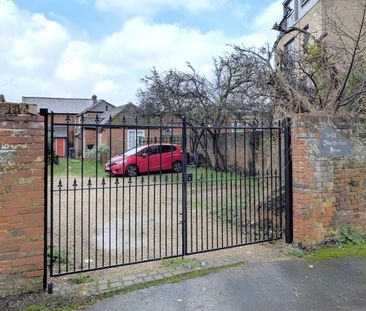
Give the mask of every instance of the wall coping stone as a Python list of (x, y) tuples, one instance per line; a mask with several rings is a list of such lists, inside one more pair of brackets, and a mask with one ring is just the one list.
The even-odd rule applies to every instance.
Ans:
[(24, 103), (1, 102), (0, 102), (0, 116), (13, 115), (36, 115), (38, 114), (37, 109), (37, 105)]

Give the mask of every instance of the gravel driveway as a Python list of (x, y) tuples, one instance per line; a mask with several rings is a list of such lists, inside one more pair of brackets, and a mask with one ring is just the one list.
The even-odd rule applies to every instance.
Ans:
[[(91, 179), (70, 176), (68, 182), (66, 176), (55, 180), (53, 199), (53, 246), (55, 262), (54, 273), (129, 263), (182, 255), (182, 227), (182, 184), (180, 175), (172, 174), (165, 175), (145, 176), (134, 178), (121, 178)], [(223, 186), (219, 183), (202, 181), (189, 184), (187, 194), (187, 242), (188, 252), (193, 252), (245, 243), (253, 242), (257, 239), (270, 239), (277, 233), (263, 227), (267, 222), (280, 225), (280, 221), (272, 211), (261, 209), (261, 203), (267, 194), (259, 191), (260, 196), (245, 199), (244, 193), (253, 191), (253, 186), (245, 186), (231, 183)], [(58, 187), (60, 180), (62, 187)]]

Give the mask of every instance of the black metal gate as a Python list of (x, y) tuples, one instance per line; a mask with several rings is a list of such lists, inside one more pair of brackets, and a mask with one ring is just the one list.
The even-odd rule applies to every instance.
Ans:
[[(291, 163), (289, 126), (288, 122), (271, 127), (249, 127), (236, 123), (221, 126), (209, 125), (196, 126), (188, 125), (185, 120), (168, 120), (132, 119), (119, 116), (112, 119), (109, 113), (93, 116), (67, 117), (62, 121), (52, 113), (42, 112), (47, 115), (45, 140), (48, 147), (48, 163), (45, 173), (48, 177), (48, 257), (51, 277), (168, 258), (281, 239), (283, 234), (284, 211), (286, 206), (286, 240), (291, 243)], [(285, 135), (285, 146), (281, 143)], [(284, 167), (283, 154), (287, 162)]]

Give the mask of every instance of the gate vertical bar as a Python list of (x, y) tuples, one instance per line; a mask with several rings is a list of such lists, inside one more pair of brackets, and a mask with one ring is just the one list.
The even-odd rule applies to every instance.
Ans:
[(291, 118), (286, 118), (284, 123), (285, 157), (285, 217), (286, 233), (285, 231), (286, 239), (286, 243), (292, 243), (293, 239), (293, 205), (292, 170), (292, 163), (291, 140), (291, 126), (290, 128)]
[(50, 139), (51, 143), (50, 145), (51, 149), (50, 151), (51, 155), (50, 166), (50, 215), (50, 276), (53, 276), (53, 237), (54, 239), (53, 232), (54, 221), (53, 208), (53, 194), (54, 186), (53, 182), (54, 176), (54, 114), (52, 110), (51, 113), (51, 118)]
[(183, 159), (183, 163), (182, 186), (182, 218), (183, 216), (182, 223), (182, 254), (183, 256), (187, 254), (187, 140), (186, 142), (187, 134), (187, 128), (186, 119), (187, 118), (183, 117), (182, 132), (182, 141)]
[(47, 242), (48, 236), (47, 232), (48, 214), (48, 109), (40, 109), (40, 115), (44, 117), (44, 255), (43, 270), (44, 268), (43, 275), (43, 290), (45, 291), (47, 288)]

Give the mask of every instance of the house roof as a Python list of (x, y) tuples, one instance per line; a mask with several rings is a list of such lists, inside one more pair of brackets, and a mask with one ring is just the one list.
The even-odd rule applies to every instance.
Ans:
[(47, 108), (51, 112), (63, 114), (69, 113), (70, 114), (78, 114), (89, 107), (93, 105), (93, 99), (81, 98), (62, 98), (40, 97), (34, 97), (22, 96), (22, 102), (29, 104), (36, 104), (38, 110), (42, 108)]
[[(115, 106), (106, 101), (102, 99), (103, 100), (99, 100), (79, 113), (79, 115), (81, 115), (88, 112), (101, 112), (100, 109), (97, 109), (98, 105), (102, 104), (107, 105), (113, 108), (115, 108)], [(101, 110), (103, 111), (106, 109)]]
[(123, 113), (123, 112), (126, 108), (127, 105), (123, 105), (106, 111), (100, 115), (99, 114), (99, 119), (101, 120), (100, 124), (106, 124), (111, 117), (112, 121), (119, 113)]
[[(135, 122), (135, 117), (139, 115), (142, 116), (144, 112), (145, 111), (138, 106), (137, 106), (132, 103), (128, 103), (128, 104), (120, 106), (105, 112), (99, 116), (100, 121), (102, 119), (101, 124), (103, 124), (107, 123), (110, 117), (112, 118), (113, 122), (115, 122), (120, 123), (122, 120), (122, 116), (124, 116), (127, 123), (131, 124)], [(116, 120), (117, 118), (118, 116), (118, 120)]]

